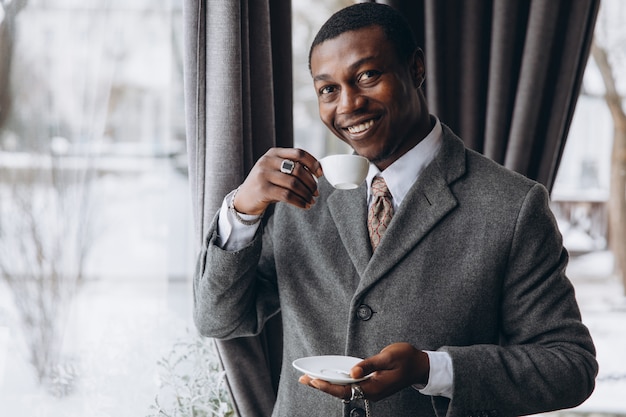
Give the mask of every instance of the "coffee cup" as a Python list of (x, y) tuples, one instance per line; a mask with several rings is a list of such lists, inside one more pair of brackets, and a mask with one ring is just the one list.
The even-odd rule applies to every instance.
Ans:
[(369, 167), (369, 161), (364, 157), (353, 154), (337, 154), (324, 157), (319, 161), (322, 166), (324, 176), (333, 187), (341, 190), (345, 190), (358, 188), (360, 184), (364, 181), (368, 173)]

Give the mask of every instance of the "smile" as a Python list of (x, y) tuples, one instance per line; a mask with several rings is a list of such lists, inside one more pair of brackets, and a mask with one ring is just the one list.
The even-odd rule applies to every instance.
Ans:
[(368, 129), (373, 126), (374, 122), (374, 120), (372, 119), (357, 125), (347, 127), (347, 130), (352, 134), (357, 134), (362, 132)]

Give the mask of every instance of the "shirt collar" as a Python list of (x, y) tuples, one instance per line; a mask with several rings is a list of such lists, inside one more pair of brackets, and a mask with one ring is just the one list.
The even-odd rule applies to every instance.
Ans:
[(382, 172), (372, 163), (370, 163), (368, 174), (366, 178), (368, 186), (367, 192), (368, 204), (370, 201), (370, 186), (372, 181), (375, 176), (382, 176), (385, 180), (393, 199), (394, 209), (398, 209), (412, 185), (417, 179), (421, 173), (432, 161), (435, 157), (441, 146), (442, 138), (442, 129), (441, 124), (438, 118), (434, 116), (435, 122), (434, 126), (430, 133), (420, 142), (394, 162)]

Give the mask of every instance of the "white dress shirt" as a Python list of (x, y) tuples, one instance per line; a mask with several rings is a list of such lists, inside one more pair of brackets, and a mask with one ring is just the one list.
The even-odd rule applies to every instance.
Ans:
[[(371, 185), (372, 179), (376, 176), (383, 177), (392, 196), (392, 201), (394, 212), (398, 209), (412, 185), (424, 169), (435, 157), (441, 147), (442, 131), (440, 122), (437, 118), (433, 129), (424, 139), (381, 172), (375, 165), (370, 163), (369, 171), (366, 178), (367, 184)], [(218, 245), (225, 250), (233, 251), (241, 249), (252, 241), (260, 223), (245, 225), (235, 219), (233, 214), (228, 210), (228, 205), (234, 191), (226, 196), (222, 204), (218, 220)], [(447, 352), (425, 351), (428, 355), (430, 364), (429, 382), (426, 386), (413, 386), (421, 393), (425, 395), (452, 397), (453, 391), (453, 377), (452, 360)], [(252, 220), (260, 216), (240, 214), (245, 220)], [(368, 186), (367, 195), (368, 207), (372, 202), (370, 187)]]

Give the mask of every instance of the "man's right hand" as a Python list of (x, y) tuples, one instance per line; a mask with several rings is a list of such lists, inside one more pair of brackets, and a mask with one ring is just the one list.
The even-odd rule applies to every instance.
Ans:
[[(317, 159), (304, 150), (293, 148), (272, 148), (258, 160), (241, 186), (235, 197), (234, 206), (235, 210), (240, 213), (254, 215), (261, 215), (271, 203), (285, 202), (301, 208), (308, 209), (316, 202), (314, 198), (319, 195), (316, 178), (323, 174), (321, 166)], [(295, 166), (291, 174), (281, 172), (281, 165), (284, 160), (294, 161)]]

